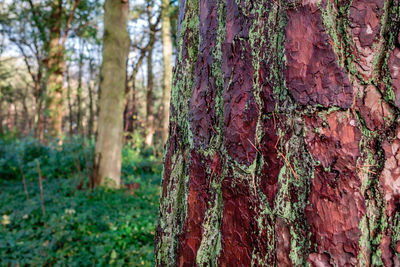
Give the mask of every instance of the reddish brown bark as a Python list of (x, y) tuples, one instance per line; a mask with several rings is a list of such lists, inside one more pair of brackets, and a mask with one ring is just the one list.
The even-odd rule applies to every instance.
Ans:
[(287, 13), (288, 17), (288, 23), (286, 27), (285, 38), (285, 48), (287, 59), (287, 69), (286, 78), (288, 89), (295, 100), (302, 105), (314, 105), (319, 104), (325, 107), (329, 107), (335, 105), (344, 108), (349, 108), (352, 102), (352, 89), (346, 72), (338, 65), (337, 58), (331, 45), (328, 34), (325, 32), (322, 17), (322, 12), (317, 8), (316, 4), (306, 4), (294, 9), (289, 9)]
[[(356, 127), (352, 126), (354, 119), (351, 115), (341, 112), (335, 112), (328, 115), (325, 122), (319, 118), (306, 118), (307, 131), (306, 140), (310, 152), (315, 160), (319, 161), (321, 165), (315, 168), (315, 176), (312, 183), (309, 199), (309, 203), (306, 208), (306, 215), (313, 234), (314, 241), (318, 246), (317, 252), (321, 255), (329, 253), (329, 258), (339, 266), (350, 264), (355, 265), (357, 261), (357, 255), (360, 250), (358, 244), (361, 233), (359, 226), (360, 221), (365, 212), (364, 198), (360, 192), (361, 182), (357, 174), (357, 159), (360, 155), (358, 144), (362, 135)], [(313, 129), (322, 129), (317, 134), (313, 133)], [(317, 264), (315, 260), (309, 259), (312, 263)], [(330, 168), (327, 172), (324, 168)]]
[(180, 44), (172, 94), (170, 135), (165, 156), (165, 167), (160, 210), (160, 222), (156, 235), (156, 266), (353, 266), (400, 266), (400, 142), (399, 106), (400, 72), (400, 2), (357, 0), (350, 2), (326, 0), (320, 1), (290, 1), (200, 0), (196, 1), (181, 1), (180, 24)]
[[(394, 89), (395, 97), (395, 102), (396, 106), (400, 108), (400, 48), (398, 47), (397, 47), (390, 52), (389, 62), (389, 66), (390, 74), (392, 78), (392, 85)], [(400, 34), (399, 33), (399, 37), (400, 39)], [(400, 44), (400, 40), (398, 41)]]

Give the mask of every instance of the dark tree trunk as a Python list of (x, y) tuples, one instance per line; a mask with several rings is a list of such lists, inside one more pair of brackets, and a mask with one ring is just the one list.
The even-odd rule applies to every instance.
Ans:
[(147, 1), (147, 15), (149, 30), (149, 42), (146, 48), (147, 52), (147, 77), (146, 100), (146, 129), (145, 144), (148, 146), (152, 146), (155, 140), (153, 140), (156, 128), (155, 123), (155, 117), (156, 115), (154, 103), (154, 94), (153, 89), (154, 91), (153, 68), (153, 52), (154, 46), (156, 39), (156, 28), (160, 20), (160, 16), (155, 23), (152, 23), (152, 16), (151, 11), (153, 8), (154, 1)]
[(89, 106), (89, 110), (88, 129), (88, 136), (90, 139), (93, 135), (94, 119), (94, 103), (93, 88), (96, 84), (94, 81), (93, 77), (94, 69), (93, 63), (91, 58), (90, 57), (89, 68), (90, 74), (89, 72), (90, 77), (88, 83)]
[[(135, 78), (133, 76), (132, 81), (131, 79), (132, 83), (131, 87), (129, 81), (127, 87), (126, 93), (127, 91), (127, 96), (126, 103), (124, 111), (124, 132), (126, 133), (133, 134), (135, 128), (136, 112), (136, 89), (134, 84), (133, 83), (135, 82)], [(129, 136), (125, 136), (129, 138), (125, 138), (124, 142), (126, 142), (126, 140), (132, 138)]]
[(77, 101), (77, 133), (83, 136), (84, 135), (83, 124), (83, 120), (82, 122), (83, 117), (82, 110), (82, 85), (83, 65), (83, 52), (84, 54), (82, 42), (80, 45), (79, 65), (78, 76)]
[(69, 68), (67, 68), (66, 72), (67, 90), (67, 101), (68, 107), (69, 113), (68, 111), (69, 127), (69, 134), (72, 135), (73, 135), (73, 114), (72, 101), (71, 96), (72, 98), (71, 85), (71, 84), (69, 72)]
[(28, 92), (26, 91), (23, 96), (22, 102), (23, 112), (23, 119), (21, 122), (21, 130), (22, 132), (26, 137), (29, 133), (30, 135), (30, 129), (32, 129), (32, 118), (30, 115), (27, 100), (27, 96)]
[[(132, 65), (133, 69), (131, 76), (127, 81), (126, 88), (126, 92), (127, 100), (124, 112), (124, 132), (128, 133), (133, 134), (136, 127), (137, 115), (136, 106), (136, 77), (139, 70), (142, 64), (146, 54), (144, 49), (140, 51), (140, 55), (136, 63)], [(131, 138), (129, 135), (124, 141)]]
[(308, 264), (314, 266), (400, 266), (400, 102), (400, 4), (398, 0), (309, 1), (181, 0), (180, 21), (180, 39), (172, 89), (170, 129), (166, 150), (159, 225), (156, 235), (156, 266), (302, 266)]
[(43, 111), (44, 101), (43, 96), (42, 97), (41, 95), (36, 107), (37, 109), (35, 117), (36, 115), (35, 123), (36, 121), (35, 134), (35, 138), (36, 138), (41, 141), (45, 140), (44, 139), (45, 123), (44, 109)]
[(42, 141), (44, 136), (44, 118), (42, 106), (43, 104), (43, 100), (44, 96), (43, 95), (44, 83), (42, 75), (42, 67), (43, 66), (39, 65), (37, 75), (32, 75), (32, 80), (34, 80), (34, 89), (33, 96), (34, 94), (35, 112), (34, 118), (35, 132), (35, 136), (38, 140)]
[(3, 115), (4, 110), (3, 101), (0, 101), (0, 135), (3, 135), (4, 133), (3, 121), (4, 119), (4, 113)]
[(18, 102), (16, 102), (12, 104), (13, 109), (14, 107), (13, 116), (13, 130), (17, 131), (15, 132), (20, 132), (19, 123), (18, 108), (17, 109)]

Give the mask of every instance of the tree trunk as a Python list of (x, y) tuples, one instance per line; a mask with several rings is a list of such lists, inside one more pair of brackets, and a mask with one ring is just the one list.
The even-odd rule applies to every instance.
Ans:
[[(127, 97), (126, 104), (124, 112), (124, 132), (127, 133), (133, 134), (135, 127), (134, 123), (136, 118), (133, 116), (136, 116), (136, 89), (134, 84), (135, 80), (135, 77), (132, 77), (131, 82), (128, 82)], [(127, 135), (127, 139), (125, 139), (125, 141), (130, 139), (132, 137), (128, 136)], [(132, 82), (132, 86), (128, 85)]]
[(172, 91), (170, 129), (166, 150), (159, 225), (156, 235), (156, 266), (303, 266), (307, 264), (313, 266), (400, 266), (400, 148), (400, 28), (400, 4), (398, 0), (374, 1), (361, 0), (343, 1), (204, 0), (181, 1), (180, 38)]
[(89, 104), (89, 111), (88, 130), (88, 136), (90, 139), (93, 135), (94, 119), (94, 113), (93, 88), (96, 84), (93, 79), (94, 67), (92, 62), (92, 58), (90, 58), (89, 67), (89, 72), (90, 70), (89, 76), (88, 86)]
[(15, 115), (13, 111), (14, 109), (15, 111), (15, 104), (13, 101), (12, 103), (8, 103), (9, 105), (8, 104), (7, 121), (7, 131), (10, 132), (14, 131), (15, 129)]
[(162, 141), (164, 145), (167, 140), (168, 136), (169, 118), (169, 106), (171, 94), (172, 80), (172, 41), (171, 34), (170, 11), (170, 0), (162, 0), (161, 13), (162, 24), (161, 31), (162, 40), (163, 48), (163, 84), (162, 113)]
[(38, 73), (34, 80), (33, 75), (32, 78), (34, 81), (34, 89), (33, 96), (34, 94), (35, 112), (34, 118), (35, 132), (35, 136), (38, 140), (42, 141), (44, 136), (44, 117), (42, 108), (43, 104), (43, 98), (44, 98), (43, 94), (44, 82), (42, 79), (42, 69), (40, 65), (38, 68)]
[(35, 126), (36, 124), (35, 131), (35, 138), (36, 138), (41, 141), (45, 140), (44, 139), (45, 124), (45, 120), (43, 108), (44, 103), (43, 105), (44, 100), (43, 99), (43, 95), (41, 95), (40, 98), (37, 103), (36, 108), (37, 108), (35, 116)]
[[(137, 62), (132, 66), (133, 70), (130, 78), (127, 83), (126, 93), (127, 97), (127, 100), (124, 112), (124, 132), (133, 134), (136, 127), (135, 123), (137, 119), (136, 103), (136, 77), (145, 57), (145, 50), (141, 51)], [(127, 139), (130, 139), (129, 135)]]
[(19, 122), (18, 109), (17, 105), (18, 107), (18, 102), (14, 102), (13, 105), (12, 105), (14, 109), (13, 114), (13, 120), (14, 124), (13, 131), (16, 131), (14, 132), (19, 133), (20, 131), (20, 126), (19, 128), (20, 123)]
[[(153, 139), (155, 130), (155, 116), (154, 97), (153, 88), (154, 90), (153, 71), (152, 57), (153, 53), (153, 44), (149, 48), (147, 56), (147, 77), (146, 100), (146, 131), (145, 144), (150, 147), (153, 143)], [(155, 40), (155, 35), (152, 33), (150, 33), (150, 38)]]
[(21, 121), (21, 130), (25, 137), (26, 136), (29, 134), (30, 134), (30, 129), (32, 129), (32, 118), (30, 115), (27, 101), (28, 95), (28, 90), (27, 88), (22, 98), (21, 105), (22, 103), (23, 112), (22, 114), (23, 118)]
[(47, 82), (46, 86), (47, 92), (47, 108), (49, 116), (49, 132), (52, 137), (61, 137), (62, 131), (62, 125), (63, 107), (62, 103), (63, 99), (62, 89), (63, 83), (64, 53), (64, 47), (60, 44), (62, 20), (62, 0), (56, 0), (51, 3), (52, 10), (50, 24), (50, 40), (48, 46), (47, 73)]
[(4, 107), (3, 102), (4, 101), (0, 100), (0, 136), (4, 134), (4, 125), (3, 127), (4, 116), (3, 111), (4, 113)]
[(73, 133), (73, 111), (71, 98), (72, 96), (71, 88), (71, 84), (69, 72), (69, 67), (67, 67), (66, 75), (67, 87), (67, 101), (69, 113), (68, 120), (69, 118), (69, 133), (72, 137)]
[(80, 47), (79, 63), (78, 78), (77, 98), (77, 133), (83, 136), (84, 135), (82, 117), (83, 117), (82, 112), (82, 85), (83, 65), (83, 46), (81, 42)]
[(155, 114), (154, 97), (153, 86), (154, 88), (153, 71), (153, 54), (154, 44), (156, 40), (156, 28), (158, 21), (154, 24), (152, 22), (152, 18), (151, 11), (153, 7), (151, 4), (155, 4), (149, 0), (147, 8), (147, 15), (149, 30), (149, 42), (147, 46), (147, 77), (146, 100), (146, 130), (145, 143), (148, 147), (153, 145), (153, 139), (155, 131)]
[(96, 143), (94, 169), (96, 173), (94, 175), (94, 181), (96, 185), (119, 188), (120, 186), (121, 159), (123, 128), (123, 115), (125, 99), (126, 60), (128, 55), (130, 42), (127, 30), (127, 24), (129, 5), (128, 0), (106, 0), (105, 4), (103, 50), (103, 62), (101, 72), (101, 86), (100, 107), (98, 123), (98, 130)]

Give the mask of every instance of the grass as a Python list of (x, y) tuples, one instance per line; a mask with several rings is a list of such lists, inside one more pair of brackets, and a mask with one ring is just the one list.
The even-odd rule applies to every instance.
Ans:
[[(83, 174), (71, 169), (69, 175), (66, 167), (61, 166), (63, 177), (54, 178), (48, 175), (43, 181), (45, 215), (42, 214), (40, 192), (38, 179), (29, 168), (31, 163), (24, 163), (23, 168), (28, 173), (27, 184), (30, 199), (26, 198), (20, 177), (14, 178), (10, 175), (5, 179), (0, 176), (0, 266), (152, 266), (153, 258), (154, 235), (158, 214), (158, 205), (160, 190), (160, 167), (154, 168), (156, 162), (152, 158), (141, 153), (132, 152), (128, 150), (124, 151), (123, 170), (125, 181), (136, 184), (135, 189), (109, 190), (105, 189), (85, 190), (78, 190)], [(43, 160), (43, 169), (50, 168), (49, 175), (53, 172), (54, 167), (46, 165)], [(0, 173), (10, 170), (0, 165)], [(26, 153), (27, 149), (23, 148), (19, 150)], [(21, 158), (30, 158), (26, 154)], [(58, 165), (63, 165), (62, 160)]]

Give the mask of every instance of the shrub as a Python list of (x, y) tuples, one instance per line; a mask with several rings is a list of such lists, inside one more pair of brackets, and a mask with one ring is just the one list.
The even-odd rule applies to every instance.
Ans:
[[(142, 179), (136, 178), (140, 185), (135, 192), (124, 190), (107, 190), (99, 188), (92, 191), (76, 190), (76, 185), (79, 181), (75, 179), (65, 179), (61, 178), (45, 180), (43, 185), (44, 191), (44, 204), (46, 212), (44, 217), (41, 211), (40, 195), (37, 181), (28, 181), (28, 187), (30, 199), (26, 200), (22, 186), (18, 181), (3, 181), (0, 197), (0, 266), (151, 266), (153, 254), (154, 235), (158, 212), (159, 186), (150, 184)], [(151, 179), (159, 180), (159, 175), (153, 175)]]
[[(38, 177), (37, 163), (39, 162), (42, 174), (46, 178), (63, 178), (76, 176), (87, 177), (91, 174), (95, 142), (94, 141), (81, 138), (72, 138), (65, 141), (60, 146), (56, 140), (45, 144), (39, 142), (33, 138), (28, 137), (21, 139), (15, 139), (11, 138), (5, 139), (0, 139), (0, 179), (21, 179), (21, 167), (27, 179), (33, 179)], [(122, 177), (127, 179), (133, 176), (148, 173), (160, 174), (162, 169), (161, 158), (155, 156), (151, 149), (143, 149), (141, 145), (134, 147), (130, 146), (124, 146), (122, 154)]]

